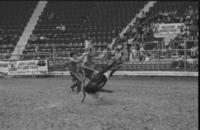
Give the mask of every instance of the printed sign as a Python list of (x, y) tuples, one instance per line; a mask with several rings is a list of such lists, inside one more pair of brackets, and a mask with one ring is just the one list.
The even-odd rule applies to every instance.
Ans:
[(180, 34), (184, 33), (184, 27), (185, 27), (184, 23), (171, 23), (167, 24), (155, 24), (154, 27), (153, 33), (154, 31), (154, 37), (158, 38), (165, 37), (172, 37), (178, 34)]
[(30, 60), (28, 61), (9, 61), (8, 68), (8, 75), (39, 75), (48, 74), (48, 70), (47, 61), (45, 60)]
[(0, 61), (0, 73), (7, 74), (8, 72), (8, 62), (6, 61)]

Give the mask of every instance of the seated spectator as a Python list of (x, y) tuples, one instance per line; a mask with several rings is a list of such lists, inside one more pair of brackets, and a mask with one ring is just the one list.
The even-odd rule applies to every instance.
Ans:
[(145, 56), (144, 61), (149, 62), (147, 61), (151, 61), (151, 58), (149, 53), (146, 53)]
[(4, 29), (0, 28), (0, 35), (6, 34), (5, 33)]
[(182, 44), (179, 44), (177, 49), (179, 49), (178, 53), (180, 54), (178, 55), (184, 55), (184, 43), (180, 43)]
[(197, 58), (198, 54), (198, 46), (195, 44), (194, 44), (191, 49), (191, 57), (193, 58)]
[(128, 62), (129, 60), (129, 54), (128, 49), (129, 47), (127, 43), (123, 48), (122, 53), (123, 51), (123, 61)]
[(39, 40), (44, 41), (45, 40), (49, 40), (49, 38), (42, 36), (41, 37), (40, 35)]
[(192, 16), (194, 12), (194, 11), (191, 5), (188, 7), (188, 15)]
[(132, 61), (136, 60), (138, 51), (137, 50), (135, 45), (134, 44), (131, 48), (130, 61)]
[(11, 55), (11, 51), (8, 49), (7, 49), (5, 54), (4, 55), (7, 60)]
[(179, 55), (175, 62), (171, 63), (173, 64), (173, 67), (178, 68), (183, 68), (184, 66), (184, 56)]
[(36, 34), (31, 34), (30, 36), (30, 40), (33, 42), (37, 41), (39, 38)]
[(66, 31), (66, 26), (62, 24), (61, 24), (55, 28), (63, 33), (67, 32)]
[(114, 57), (114, 59), (120, 59), (122, 54), (121, 53), (120, 49), (116, 49)]
[(144, 51), (144, 44), (140, 44), (140, 51)]
[(140, 61), (145, 61), (145, 55), (144, 51), (140, 51), (139, 60)]
[(112, 37), (114, 37), (118, 35), (116, 29), (113, 29), (112, 32)]
[(49, 40), (50, 39), (44, 36), (38, 36), (35, 34), (31, 34), (30, 36), (30, 40), (33, 42), (40, 42), (38, 43), (45, 41), (45, 40)]
[(42, 57), (38, 56), (37, 55), (36, 60), (41, 60), (41, 58)]
[[(126, 36), (120, 38), (123, 38), (127, 40), (129, 40), (129, 42), (133, 42), (137, 41), (144, 40), (144, 39), (149, 41), (154, 40), (154, 39), (153, 35), (146, 35), (149, 34), (153, 34), (153, 25), (156, 23), (185, 23), (186, 27), (186, 31), (187, 33), (179, 35), (174, 39), (173, 37), (171, 43), (168, 47), (165, 48), (166, 57), (164, 58), (171, 58), (172, 53), (171, 49), (179, 49), (178, 52), (179, 55), (184, 55), (184, 49), (185, 47), (183, 43), (181, 44), (182, 41), (188, 38), (192, 40), (196, 39), (197, 36), (198, 38), (198, 30), (196, 25), (198, 25), (198, 9), (196, 9), (190, 5), (189, 4), (188, 8), (181, 12), (176, 11), (180, 9), (176, 8), (172, 9), (167, 9), (163, 12), (156, 13), (155, 16), (150, 17), (148, 18), (144, 12), (141, 13), (141, 17), (136, 18), (135, 22), (131, 22), (130, 26), (128, 28), (127, 32), (125, 32)], [(141, 52), (140, 60), (144, 59), (143, 52), (144, 48), (141, 44), (141, 48), (139, 49)], [(196, 55), (198, 48), (193, 47), (191, 50), (192, 50), (191, 54), (194, 56)], [(146, 37), (151, 37), (149, 38)], [(172, 51), (175, 52), (177, 51)]]
[(85, 49), (88, 50), (93, 47), (92, 42), (93, 41), (89, 38), (87, 38), (84, 42)]
[(6, 53), (0, 53), (0, 59), (4, 60), (5, 58), (6, 60)]
[(19, 35), (18, 34), (14, 34), (12, 39), (13, 41), (17, 41), (19, 37)]
[(102, 55), (101, 53), (98, 57), (99, 60), (100, 58), (100, 62), (106, 64), (108, 63), (111, 58), (111, 52), (109, 48), (107, 48), (103, 50)]
[(0, 43), (3, 42), (4, 38), (3, 40), (3, 36), (0, 35)]
[(54, 17), (55, 16), (53, 12), (49, 13), (47, 13), (47, 17), (48, 21), (52, 21), (52, 20)]
[[(175, 68), (183, 68), (185, 64), (185, 59), (186, 61), (185, 56), (183, 56), (179, 55), (179, 56), (173, 64), (177, 67)], [(187, 59), (191, 59), (192, 58), (188, 55), (187, 54)], [(188, 61), (187, 60), (186, 65), (188, 65)]]
[(40, 46), (36, 45), (35, 50), (36, 53), (40, 52), (39, 51), (39, 47)]

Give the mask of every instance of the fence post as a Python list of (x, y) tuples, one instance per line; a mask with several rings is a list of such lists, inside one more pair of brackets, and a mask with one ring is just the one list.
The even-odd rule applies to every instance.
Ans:
[(52, 45), (52, 51), (51, 58), (55, 58), (55, 45)]
[(187, 43), (185, 39), (184, 41), (184, 52), (185, 56), (184, 61), (184, 71), (187, 71)]
[(157, 51), (158, 55), (158, 72), (160, 69), (160, 49)]
[(159, 42), (158, 45), (157, 53), (158, 57), (158, 72), (160, 69), (160, 56), (162, 52), (159, 51), (161, 50), (162, 51), (163, 46), (162, 48), (162, 42)]

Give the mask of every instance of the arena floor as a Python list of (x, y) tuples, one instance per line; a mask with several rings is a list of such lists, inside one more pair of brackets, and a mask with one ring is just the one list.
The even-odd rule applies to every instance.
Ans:
[(68, 87), (70, 81), (62, 77), (55, 78), (40, 78), (36, 79), (26, 78), (0, 79), (0, 130), (198, 130), (198, 82), (197, 78), (191, 78), (181, 77), (177, 78), (173, 77), (136, 77), (120, 79), (114, 79), (110, 80), (105, 88), (114, 90), (114, 93), (110, 94), (106, 93), (102, 93), (103, 101), (98, 102), (90, 96), (87, 96), (85, 103), (81, 103), (81, 95), (71, 94)]

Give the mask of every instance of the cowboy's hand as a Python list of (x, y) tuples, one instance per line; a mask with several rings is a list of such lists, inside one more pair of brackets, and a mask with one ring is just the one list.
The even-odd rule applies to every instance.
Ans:
[(83, 53), (84, 57), (86, 54), (87, 56), (89, 52), (87, 52)]

